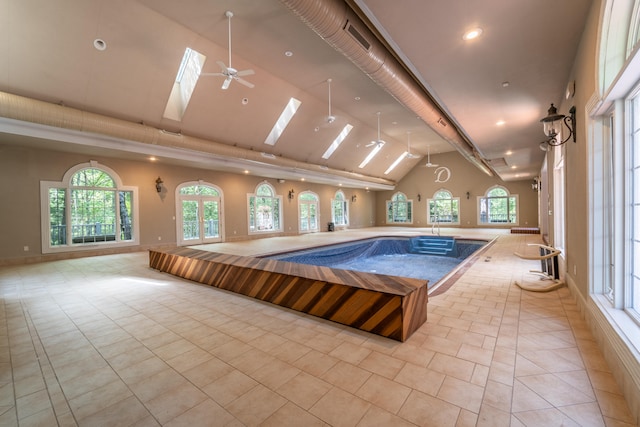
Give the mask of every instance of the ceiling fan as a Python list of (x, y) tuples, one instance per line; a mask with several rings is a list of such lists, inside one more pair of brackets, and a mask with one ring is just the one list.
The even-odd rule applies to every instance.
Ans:
[(372, 141), (365, 146), (365, 147), (369, 147), (376, 146), (377, 148), (381, 148), (386, 142), (381, 139), (380, 130), (380, 112), (377, 112), (378, 119), (377, 120), (378, 132), (376, 141)]
[(331, 125), (336, 119), (336, 116), (332, 114), (331, 95), (331, 85), (332, 79), (330, 78), (326, 80), (328, 87), (328, 115), (324, 117), (323, 122), (321, 126), (316, 126), (315, 129), (316, 132), (320, 130), (320, 127), (323, 127)]
[(434, 164), (432, 164), (430, 158), (430, 148), (431, 147), (427, 146), (428, 154), (427, 153), (428, 158), (428, 162), (424, 165), (429, 168), (437, 167), (440, 165)]
[(225, 77), (221, 89), (226, 90), (230, 86), (232, 79), (252, 89), (255, 85), (247, 81), (242, 78), (243, 76), (252, 75), (255, 73), (252, 69), (243, 70), (239, 71), (232, 66), (231, 39), (231, 19), (234, 14), (230, 11), (226, 11), (225, 15), (228, 19), (228, 50), (229, 54), (228, 61), (228, 66), (221, 60), (215, 61), (220, 67), (222, 71), (218, 73), (202, 73), (201, 76), (221, 76)]
[(407, 151), (406, 158), (412, 159), (421, 157), (420, 155), (411, 153), (410, 142), (410, 133), (412, 132), (407, 132)]
[(331, 84), (332, 80), (330, 77), (328, 80), (327, 78), (328, 90), (328, 116), (326, 117), (326, 121), (329, 125), (330, 124), (334, 122), (336, 118), (332, 113), (331, 106)]

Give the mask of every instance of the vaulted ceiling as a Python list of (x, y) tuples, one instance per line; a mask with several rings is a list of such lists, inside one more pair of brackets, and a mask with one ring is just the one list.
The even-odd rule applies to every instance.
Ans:
[[(325, 182), (347, 181), (347, 185), (389, 188), (415, 166), (426, 163), (426, 155), (459, 150), (470, 162), (470, 167), (478, 167), (505, 180), (529, 179), (538, 174), (544, 155), (537, 145), (543, 138), (539, 121), (551, 103), (561, 104), (591, 0), (484, 1), (472, 3), (467, 0), (427, 1), (352, 0), (347, 7), (342, 0), (115, 0), (109, 1), (83, 0), (0, 0), (0, 91), (102, 116), (165, 133), (168, 142), (156, 145), (133, 140), (128, 145), (125, 136), (99, 142), (24, 130), (9, 120), (0, 121), (0, 143), (43, 145), (57, 149), (91, 153), (98, 149), (112, 155), (145, 159), (151, 154), (166, 162), (178, 162), (241, 173), (245, 170), (264, 176)], [(228, 89), (222, 89), (224, 76), (200, 76), (181, 120), (165, 117), (165, 109), (186, 47), (206, 55), (202, 73), (220, 73), (219, 60), (228, 66), (229, 34), (227, 11), (231, 11), (231, 55), (235, 70), (254, 69), (254, 74), (243, 76), (254, 88), (232, 81)], [(274, 146), (264, 142), (291, 97), (302, 103)], [(331, 157), (322, 156), (348, 122), (354, 127)], [(373, 148), (368, 144), (379, 137), (386, 142), (367, 166), (358, 167)], [(463, 41), (463, 33), (478, 26), (483, 32), (476, 40)], [(392, 172), (385, 173), (391, 164), (408, 149), (419, 156), (405, 157)], [(9, 110), (25, 107), (0, 106), (4, 116), (26, 120), (27, 113), (5, 114)], [(93, 42), (98, 39), (104, 42), (102, 51)]]

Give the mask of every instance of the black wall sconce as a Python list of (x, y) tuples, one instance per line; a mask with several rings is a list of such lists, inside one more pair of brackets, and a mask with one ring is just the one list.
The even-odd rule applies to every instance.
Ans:
[(420, 202), (422, 197), (420, 193), (418, 193), (417, 196), (418, 202)]
[(467, 200), (470, 199), (470, 192), (468, 191), (467, 190), (466, 195)]
[(288, 197), (290, 200), (294, 199), (295, 195), (295, 193), (293, 189), (290, 189), (288, 193)]
[(538, 177), (535, 177), (532, 184), (531, 184), (533, 192), (534, 191), (539, 191), (540, 189), (540, 185), (541, 185)]
[(162, 186), (163, 182), (161, 178), (159, 176), (155, 181), (155, 187), (157, 192), (160, 193), (162, 190)]
[[(543, 151), (548, 151), (550, 146), (559, 146), (567, 142), (572, 137), (574, 144), (576, 141), (575, 106), (572, 106), (569, 111), (569, 116), (558, 114), (557, 110), (553, 103), (548, 110), (548, 115), (540, 120), (543, 124), (544, 132), (548, 139), (540, 143), (540, 149)], [(569, 135), (564, 140), (560, 141), (557, 137), (560, 132), (560, 130), (563, 123), (569, 131)]]
[(352, 195), (351, 200), (352, 203), (355, 203), (357, 200), (357, 195), (353, 194), (355, 195)]

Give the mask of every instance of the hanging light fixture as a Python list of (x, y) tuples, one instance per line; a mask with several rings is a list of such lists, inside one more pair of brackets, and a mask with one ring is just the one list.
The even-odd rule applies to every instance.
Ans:
[[(543, 124), (544, 132), (548, 139), (540, 143), (541, 150), (548, 151), (548, 146), (558, 146), (564, 144), (572, 137), (574, 144), (576, 140), (575, 113), (576, 111), (575, 106), (572, 106), (569, 111), (570, 115), (566, 116), (558, 113), (556, 108), (553, 103), (548, 110), (548, 115), (540, 120)], [(570, 132), (564, 140), (557, 139), (563, 123)]]

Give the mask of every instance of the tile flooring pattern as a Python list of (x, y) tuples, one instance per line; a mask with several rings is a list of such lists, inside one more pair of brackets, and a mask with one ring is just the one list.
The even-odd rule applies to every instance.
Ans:
[(537, 268), (536, 262), (518, 259), (511, 254), (531, 250), (525, 244), (540, 242), (537, 235), (504, 235), (445, 293), (429, 299), (428, 320), (407, 342), (401, 343), (234, 294), (192, 283), (149, 269), (147, 253), (112, 255), (0, 268), (0, 426), (12, 426), (376, 426), (627, 426), (634, 422), (609, 369), (566, 288), (544, 294), (521, 291), (513, 282), (532, 279), (527, 270)]

